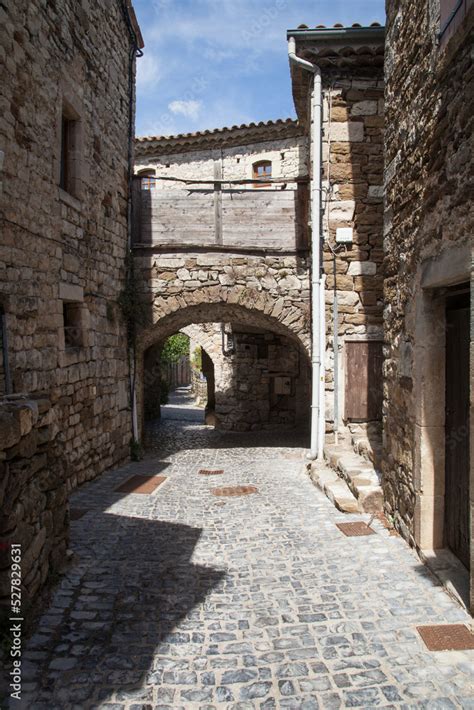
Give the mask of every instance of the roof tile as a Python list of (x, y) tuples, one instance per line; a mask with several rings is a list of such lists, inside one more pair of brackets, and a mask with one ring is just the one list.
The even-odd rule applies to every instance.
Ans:
[(161, 154), (197, 150), (221, 143), (239, 145), (274, 138), (302, 135), (303, 131), (297, 120), (288, 118), (264, 121), (205, 130), (189, 133), (166, 136), (139, 136), (135, 138), (136, 155), (152, 154)]

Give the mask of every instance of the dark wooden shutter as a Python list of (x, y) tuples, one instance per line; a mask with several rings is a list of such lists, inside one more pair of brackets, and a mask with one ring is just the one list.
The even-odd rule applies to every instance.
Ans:
[(380, 420), (382, 416), (382, 364), (383, 360), (382, 343), (378, 341), (355, 341), (346, 343), (346, 367), (345, 390), (345, 419), (353, 421), (367, 421)]

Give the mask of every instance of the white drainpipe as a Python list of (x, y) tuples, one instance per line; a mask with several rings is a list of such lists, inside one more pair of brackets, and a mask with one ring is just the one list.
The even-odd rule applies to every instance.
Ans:
[(297, 56), (295, 37), (290, 37), (288, 41), (288, 56), (291, 63), (298, 65), (314, 74), (311, 105), (311, 135), (310, 139), (312, 162), (312, 170), (310, 200), (310, 215), (312, 234), (311, 265), (312, 355), (312, 392), (311, 415), (311, 439), (309, 459), (322, 458), (323, 452), (325, 427), (324, 404), (324, 368), (322, 364), (325, 349), (324, 298), (324, 282), (321, 278), (320, 252), (321, 244), (321, 148), (322, 118), (321, 114), (322, 98), (321, 72), (318, 66)]

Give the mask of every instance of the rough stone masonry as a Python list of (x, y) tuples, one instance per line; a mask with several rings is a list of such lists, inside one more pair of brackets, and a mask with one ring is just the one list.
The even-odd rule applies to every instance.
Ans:
[[(128, 367), (125, 331), (117, 303), (124, 281), (127, 240), (128, 159), (134, 62), (130, 60), (132, 47), (138, 42), (129, 3), (104, 0), (85, 5), (71, 0), (52, 2), (20, 0), (0, 5), (0, 61), (2, 65), (0, 149), (3, 160), (1, 179), (0, 305), (5, 315), (12, 389), (21, 398), (0, 401), (0, 541), (24, 544), (23, 556), (32, 562), (25, 571), (25, 603), (63, 556), (67, 531), (67, 493), (84, 481), (127, 458), (131, 427), (127, 389)], [(2, 599), (8, 590), (1, 584)]]
[[(474, 21), (474, 7), (463, 17), (456, 18), (450, 38), (440, 38), (441, 21), (439, 4), (414, 0), (408, 3), (387, 2), (385, 171), (384, 282), (384, 328), (385, 332), (384, 391), (384, 490), (388, 512), (392, 514), (404, 536), (421, 549), (437, 549), (445, 546), (444, 523), (446, 427), (445, 422), (445, 348), (446, 344), (445, 299), (448, 287), (465, 282), (473, 284), (472, 263), (474, 207), (472, 199), (473, 181), (472, 155), (474, 76), (472, 48)], [(462, 385), (470, 390), (470, 480), (471, 519), (474, 468), (472, 464), (474, 415), (472, 378), (474, 358), (472, 311), (471, 304), (470, 379)], [(474, 608), (474, 549), (471, 531), (471, 608)], [(456, 436), (469, 437), (468, 430)]]

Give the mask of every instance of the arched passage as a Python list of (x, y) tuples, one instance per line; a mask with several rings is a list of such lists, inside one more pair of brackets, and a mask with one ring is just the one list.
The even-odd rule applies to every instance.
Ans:
[[(192, 294), (191, 303), (187, 304), (184, 296), (180, 297), (181, 307), (167, 308), (168, 312), (160, 314), (154, 309), (155, 323), (140, 334), (138, 351), (139, 363), (143, 373), (143, 356), (146, 351), (163, 341), (171, 334), (202, 323), (213, 324), (229, 323), (234, 325), (238, 347), (232, 356), (223, 359), (224, 366), (219, 365), (220, 384), (216, 389), (216, 412), (222, 428), (245, 431), (261, 428), (275, 428), (301, 424), (309, 413), (310, 371), (308, 348), (307, 318), (303, 308), (287, 307), (282, 303), (268, 302), (260, 293), (245, 289), (245, 293), (227, 293), (231, 300), (225, 301), (220, 295), (218, 300), (195, 303), (196, 293)], [(140, 383), (138, 394), (139, 412), (142, 411), (143, 391)], [(206, 351), (212, 356), (212, 350), (208, 341)], [(220, 336), (217, 331), (214, 335), (214, 344)], [(295, 410), (292, 419), (290, 408)]]

